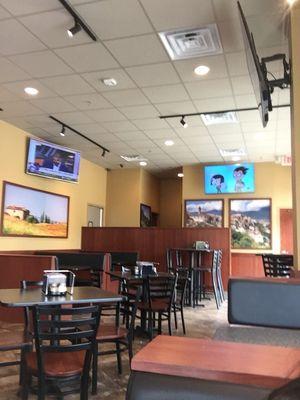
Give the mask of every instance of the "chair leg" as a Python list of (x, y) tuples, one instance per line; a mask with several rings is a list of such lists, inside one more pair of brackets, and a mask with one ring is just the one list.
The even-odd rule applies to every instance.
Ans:
[(185, 322), (184, 318), (183, 309), (183, 305), (181, 305), (180, 308), (181, 317), (183, 332), (185, 336), (186, 334)]
[(25, 364), (24, 366), (22, 380), (22, 389), (21, 396), (22, 400), (28, 400), (29, 391), (30, 379), (30, 375), (29, 375)]
[(129, 337), (128, 342), (128, 353), (129, 359), (130, 369), (131, 367), (131, 361), (133, 357), (132, 341)]
[(171, 320), (171, 310), (168, 310), (168, 325), (169, 335), (172, 336)]
[(98, 366), (98, 343), (97, 345), (93, 351), (92, 364), (92, 395), (98, 394), (97, 393), (97, 384)]
[(44, 389), (46, 389), (45, 385), (45, 381), (43, 381), (40, 379), (38, 379), (38, 400), (45, 400), (46, 390)]
[(219, 309), (220, 305), (218, 291), (217, 286), (216, 279), (214, 271), (213, 270), (211, 274), (212, 278), (212, 283), (214, 295), (216, 303), (217, 309)]
[(149, 311), (148, 314), (148, 328), (150, 341), (152, 341), (153, 337), (153, 326), (152, 315), (152, 311)]
[(178, 328), (177, 321), (176, 306), (174, 302), (173, 307), (174, 319), (175, 327), (176, 331)]
[(25, 372), (25, 356), (27, 349), (28, 348), (24, 347), (21, 349), (20, 356), (20, 366), (19, 381), (19, 385), (22, 386), (25, 378), (24, 376)]
[(122, 374), (122, 364), (121, 353), (120, 344), (117, 340), (116, 345), (116, 353), (117, 357), (118, 371), (119, 374)]

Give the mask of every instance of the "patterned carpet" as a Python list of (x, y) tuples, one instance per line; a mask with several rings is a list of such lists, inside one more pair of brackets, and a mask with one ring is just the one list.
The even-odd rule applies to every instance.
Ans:
[[(124, 400), (128, 378), (130, 373), (129, 368), (127, 355), (124, 354), (122, 358), (123, 362), (123, 375), (118, 375), (115, 356), (107, 356), (99, 357), (98, 392), (97, 396), (90, 396), (90, 398), (96, 400), (100, 399), (111, 400)], [(204, 301), (205, 307), (198, 307), (194, 309), (188, 308), (185, 309), (185, 316), (187, 333), (187, 337), (208, 338), (212, 338), (217, 328), (226, 322), (227, 316), (227, 307), (225, 303), (220, 310), (216, 310), (214, 301)], [(0, 400), (16, 400), (21, 398), (18, 395), (19, 388), (18, 379), (18, 367), (7, 367), (5, 368), (0, 368)], [(0, 322), (0, 328), (7, 331), (9, 335), (9, 330), (22, 329), (22, 326), (17, 324), (11, 325), (5, 324)], [(18, 355), (12, 351), (0, 354), (2, 360), (10, 360), (15, 359)], [(136, 352), (146, 344), (148, 340), (143, 340), (136, 338), (134, 344), (134, 351)], [(72, 400), (79, 399), (79, 395), (69, 395), (64, 398)], [(179, 330), (172, 333), (175, 335), (182, 336), (182, 331), (179, 323)], [(29, 395), (30, 400), (36, 399), (36, 395)], [(166, 333), (166, 325), (162, 328)]]

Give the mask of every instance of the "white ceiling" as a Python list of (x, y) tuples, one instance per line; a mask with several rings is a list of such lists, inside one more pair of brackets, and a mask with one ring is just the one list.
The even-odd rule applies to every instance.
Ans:
[[(288, 108), (275, 109), (271, 114), (268, 126), (263, 130), (258, 111), (238, 112), (238, 124), (217, 125), (206, 128), (198, 116), (188, 118), (189, 128), (183, 130), (178, 119), (161, 120), (158, 115), (180, 114), (257, 106), (247, 69), (235, 0), (68, 0), (100, 39), (95, 43), (82, 31), (70, 40), (65, 31), (73, 25), (73, 19), (57, 0), (0, 0), (0, 105), (4, 110), (1, 114), (2, 119), (44, 139), (81, 150), (84, 157), (107, 168), (117, 168), (121, 162), (126, 167), (137, 167), (120, 159), (120, 154), (140, 154), (148, 160), (148, 169), (154, 172), (195, 163), (224, 161), (218, 150), (243, 147), (248, 155), (244, 158), (253, 161), (273, 161), (276, 155), (290, 154), (290, 116)], [(172, 62), (166, 52), (158, 36), (158, 32), (178, 28), (194, 28), (217, 22), (224, 54)], [(260, 56), (286, 51), (287, 42), (283, 34), (282, 22), (286, 0), (241, 0), (250, 27), (253, 32)], [(51, 114), (111, 150), (103, 159), (97, 147), (68, 131), (64, 138), (59, 136), (60, 126), (48, 118)], [(289, 103), (289, 91), (276, 90), (272, 97), (274, 105)], [(204, 77), (197, 77), (192, 70), (199, 64), (210, 66), (210, 73)], [(104, 77), (114, 77), (119, 84), (111, 89), (100, 82)], [(40, 92), (34, 99), (22, 91), (26, 86), (36, 87)], [(167, 148), (163, 142), (167, 139), (174, 139), (175, 145)], [(274, 65), (271, 72), (278, 73), (278, 65)]]

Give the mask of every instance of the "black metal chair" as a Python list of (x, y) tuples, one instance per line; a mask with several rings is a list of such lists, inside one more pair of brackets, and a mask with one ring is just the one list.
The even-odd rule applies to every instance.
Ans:
[[(96, 339), (96, 345), (93, 352), (92, 392), (92, 394), (97, 394), (98, 356), (116, 354), (117, 358), (118, 372), (120, 375), (122, 372), (122, 364), (121, 353), (128, 350), (129, 361), (130, 363), (133, 356), (132, 343), (134, 338), (135, 316), (136, 318), (137, 307), (141, 297), (141, 287), (137, 287), (133, 285), (129, 285), (125, 280), (121, 287), (121, 293), (124, 297), (124, 301), (114, 305), (114, 308), (106, 309), (101, 313), (101, 322), (98, 328)], [(115, 344), (115, 350), (99, 350), (99, 345), (102, 346), (104, 344)], [(104, 318), (109, 316), (109, 320), (107, 323), (102, 321), (108, 318)], [(121, 324), (121, 316), (123, 319), (123, 324)]]
[(178, 275), (176, 287), (173, 304), (173, 310), (174, 316), (175, 328), (178, 329), (177, 318), (177, 312), (180, 312), (182, 324), (182, 329), (185, 336), (186, 332), (184, 317), (184, 313), (183, 312), (185, 299), (187, 286), (189, 281), (189, 271), (185, 269), (177, 269), (177, 273)]
[[(30, 316), (31, 315), (29, 307), (24, 307), (24, 322), (25, 330), (32, 338), (33, 336), (33, 325)], [(44, 286), (43, 285), (43, 281), (23, 280), (21, 281), (20, 282), (20, 286), (21, 290), (28, 290), (40, 287)]]
[[(22, 400), (27, 400), (32, 377), (37, 377), (37, 388), (38, 400), (44, 400), (46, 395), (53, 393), (61, 400), (65, 394), (74, 393), (74, 389), (67, 386), (77, 383), (80, 379), (80, 400), (88, 400), (88, 386), (90, 366), (100, 315), (100, 306), (96, 305), (84, 307), (77, 307), (76, 304), (73, 308), (49, 307), (37, 306), (32, 308), (34, 330), (35, 348), (35, 352), (29, 352), (25, 354), (25, 366), (22, 395)], [(67, 320), (61, 317), (67, 317)]]
[[(177, 281), (177, 274), (176, 276), (164, 277), (154, 277), (148, 276), (146, 288), (147, 288), (147, 299), (138, 305), (138, 309), (147, 314), (148, 326), (148, 330), (150, 341), (153, 337), (153, 328), (156, 321), (158, 322), (158, 333), (161, 334), (162, 330), (162, 321), (168, 321), (168, 329), (169, 335), (172, 335), (171, 320), (171, 315), (174, 296), (175, 288)], [(155, 315), (158, 314), (157, 320)]]
[(289, 277), (291, 273), (291, 270), (293, 266), (293, 257), (292, 255), (280, 254), (261, 254), (262, 258), (265, 276), (268, 277)]

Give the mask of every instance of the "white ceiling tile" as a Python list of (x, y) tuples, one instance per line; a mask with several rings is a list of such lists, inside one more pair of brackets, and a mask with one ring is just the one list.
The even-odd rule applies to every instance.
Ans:
[(164, 49), (162, 44), (156, 35), (152, 34), (144, 35), (108, 41), (105, 42), (105, 44), (115, 57), (122, 66), (128, 66), (148, 64), (157, 63), (170, 60), (169, 59)]
[(245, 95), (239, 95), (234, 97), (235, 99), (236, 104), (237, 108), (244, 108), (253, 107), (257, 107), (257, 102), (256, 98), (254, 94), (249, 94)]
[(242, 33), (239, 18), (233, 18), (232, 19), (221, 22), (218, 23), (218, 26), (224, 51), (226, 52), (235, 52), (243, 50), (244, 48)]
[(152, 32), (153, 30), (142, 8), (139, 4), (137, 0), (111, 0), (109, 1), (102, 1), (94, 3), (80, 5), (76, 7), (76, 9), (94, 31), (102, 40), (118, 38), (148, 33)]
[(110, 147), (111, 151), (116, 152), (122, 154), (127, 153), (132, 151), (132, 148), (128, 145), (125, 143), (120, 141), (120, 140), (117, 142), (111, 143), (109, 147)]
[(57, 127), (57, 123), (49, 118), (49, 115), (45, 115), (47, 114), (43, 115), (29, 116), (27, 117), (26, 115), (26, 121), (35, 127), (40, 127), (46, 130), (49, 129), (55, 128)]
[(222, 124), (212, 125), (208, 127), (207, 127), (209, 132), (213, 135), (224, 135), (236, 133), (241, 133), (241, 127), (239, 123), (230, 123), (226, 124)]
[(26, 117), (32, 115), (38, 115), (43, 113), (41, 110), (35, 107), (28, 102), (24, 101), (16, 101), (18, 102), (4, 103), (2, 104), (3, 110), (1, 113), (1, 118), (4, 117), (2, 118), (13, 116), (22, 116)]
[(3, 87), (0, 86), (0, 102), (8, 102), (21, 100), (21, 96), (15, 94), (9, 91)]
[(140, 87), (156, 86), (164, 84), (172, 84), (179, 83), (180, 80), (172, 64), (170, 63), (164, 63), (162, 64), (155, 64), (143, 66), (139, 66), (126, 68), (126, 71), (137, 84)]
[(184, 143), (187, 145), (193, 150), (194, 146), (198, 146), (203, 145), (203, 146), (210, 145), (214, 145), (214, 144), (210, 136), (208, 135), (204, 136), (199, 136), (187, 137), (183, 138)]
[(198, 111), (204, 113), (206, 112), (219, 111), (231, 109), (235, 109), (235, 103), (233, 97), (220, 97), (218, 98), (204, 99), (198, 100), (194, 100), (194, 103)]
[(225, 55), (228, 68), (228, 69), (230, 76), (237, 76), (246, 75), (249, 73), (248, 70), (245, 52), (236, 52), (234, 53), (229, 53)]
[(126, 117), (116, 109), (111, 108), (113, 109), (109, 109), (101, 110), (102, 109), (96, 110), (86, 111), (85, 113), (90, 117), (96, 122), (118, 121), (126, 120)]
[(167, 103), (157, 104), (156, 107), (159, 111), (161, 115), (178, 114), (184, 115), (185, 114), (197, 112), (197, 111), (195, 107), (191, 101), (185, 101), (187, 102), (183, 102)]
[(56, 54), (60, 56), (65, 62), (77, 72), (81, 73), (86, 72), (92, 71), (101, 70), (118, 67), (119, 65), (111, 55), (105, 48), (101, 43), (92, 43), (88, 44), (80, 45), (55, 50)]
[(126, 131), (124, 132), (119, 132), (115, 134), (119, 139), (127, 142), (138, 140), (144, 140), (148, 138), (140, 131)]
[(107, 132), (106, 129), (103, 128), (100, 123), (90, 123), (88, 124), (73, 124), (72, 127), (82, 133), (90, 135), (96, 134), (101, 134)]
[(107, 130), (114, 133), (117, 132), (132, 131), (136, 129), (136, 126), (134, 125), (129, 121), (112, 121), (108, 122), (103, 122), (102, 126), (103, 125)]
[(62, 96), (68, 95), (85, 94), (95, 92), (95, 90), (85, 81), (78, 75), (68, 75), (66, 76), (52, 77), (40, 79), (40, 83), (41, 82), (50, 88), (58, 94)]
[[(118, 142), (119, 140), (119, 138), (113, 134), (111, 133), (92, 133), (94, 134), (88, 133), (90, 134), (86, 134), (89, 138), (103, 145), (107, 145), (114, 142)], [(85, 132), (83, 133), (85, 134)]]
[(279, 104), (290, 104), (291, 100), (290, 95), (290, 90), (288, 89), (283, 89), (285, 90), (280, 90), (279, 93)]
[[(8, 90), (24, 99), (29, 100), (41, 98), (51, 97), (55, 97), (55, 93), (37, 80), (28, 80), (24, 81), (19, 81), (8, 83), (4, 83), (3, 86), (4, 87)], [(39, 92), (35, 97), (31, 96), (24, 92), (25, 87), (31, 87), (36, 88)]]
[[(74, 19), (66, 10), (62, 9), (47, 12), (30, 15), (20, 18), (20, 21), (37, 37), (50, 48), (70, 46), (85, 43), (91, 42), (90, 37), (82, 30), (71, 38), (67, 34), (67, 30), (74, 26)], [(25, 51), (41, 50), (41, 48), (37, 49), (29, 49)], [(26, 52), (22, 50), (14, 53)]]
[(0, 7), (0, 20), (8, 18), (12, 17), (11, 16), (11, 14), (1, 6)]
[(253, 88), (251, 80), (249, 76), (240, 76), (238, 77), (232, 77), (231, 80), (233, 88), (234, 94), (237, 95), (249, 94), (253, 94)]
[(163, 129), (145, 129), (144, 132), (151, 140), (156, 139), (164, 139), (164, 140), (177, 138), (177, 136), (173, 129), (167, 129), (161, 128)]
[(36, 128), (34, 127), (32, 128), (27, 128), (26, 131), (40, 138), (46, 139), (46, 138), (48, 139), (52, 137), (55, 137), (55, 135), (52, 135), (47, 132), (47, 131), (40, 128)]
[(33, 77), (36, 78), (59, 75), (69, 74), (73, 72), (72, 69), (56, 56), (53, 52), (47, 50), (45, 51), (37, 52), (11, 56), (10, 55), (9, 59)]
[(46, 49), (42, 42), (29, 32), (21, 23), (14, 19), (0, 21), (0, 29), (1, 33), (0, 38), (0, 55), (11, 55), (15, 54), (41, 50)]
[(191, 97), (195, 99), (222, 97), (231, 96), (232, 92), (230, 83), (228, 79), (215, 79), (217, 80), (197, 81), (198, 82), (185, 83), (185, 87), (186, 87)]
[(276, 111), (278, 111), (278, 120), (289, 120), (290, 122), (291, 116), (291, 112), (290, 107), (282, 107), (284, 108), (280, 108)]
[(137, 141), (133, 142), (132, 147), (139, 150), (144, 150), (152, 149), (157, 147), (156, 143), (148, 139), (144, 140), (145, 139), (141, 140), (135, 140)]
[(71, 126), (73, 126), (73, 124), (85, 124), (92, 122), (91, 118), (88, 117), (88, 116), (81, 112), (77, 111), (73, 112), (69, 112), (63, 113), (64, 112), (58, 113), (54, 113), (53, 116), (63, 122)]
[[(224, 78), (228, 77), (227, 69), (224, 57), (223, 55), (216, 55), (214, 56), (206, 57), (202, 57), (185, 60), (175, 61), (174, 64), (182, 80), (186, 82), (209, 80), (217, 78)], [(210, 70), (206, 76), (200, 76), (194, 73), (194, 69), (201, 64), (210, 68)]]
[(28, 128), (32, 128), (33, 126), (32, 124), (27, 121), (25, 121), (25, 119), (21, 117), (6, 117), (2, 119), (9, 123), (19, 128), (24, 130), (28, 130)]
[(149, 102), (140, 89), (127, 89), (129, 90), (124, 90), (109, 92), (103, 92), (103, 96), (115, 106), (118, 107), (134, 105), (141, 105), (149, 103)]
[(0, 83), (5, 82), (9, 82), (17, 80), (21, 80), (29, 78), (29, 75), (17, 66), (5, 58), (4, 57), (0, 57), (0, 72), (1, 70), (0, 79)]
[(277, 131), (280, 132), (284, 132), (288, 135), (291, 135), (291, 122), (287, 120), (279, 120), (277, 123)]
[(133, 120), (133, 122), (138, 128), (142, 130), (153, 129), (167, 129), (168, 127), (167, 123), (162, 119), (156, 118), (154, 119), (149, 119)]
[(32, 100), (31, 103), (45, 112), (49, 113), (62, 112), (74, 111), (75, 107), (62, 98), (58, 97), (51, 97), (53, 98), (48, 98), (38, 99)]
[(237, 1), (235, 0), (212, 0), (215, 12), (216, 17), (218, 21), (223, 21), (232, 18), (237, 18), (238, 16), (238, 12)]
[(253, 110), (249, 111), (245, 111), (239, 112), (237, 113), (239, 121), (242, 122), (248, 122), (259, 121), (260, 116), (258, 110)]
[(215, 143), (219, 145), (221, 143), (232, 143), (232, 144), (236, 142), (236, 147), (240, 147), (240, 144), (238, 143), (243, 143), (243, 137), (242, 133), (238, 133), (240, 134), (236, 134), (218, 135), (212, 135), (213, 139), (215, 142)]
[(255, 43), (257, 47), (268, 47), (272, 46), (281, 45), (284, 41), (288, 41), (284, 35), (284, 31), (282, 28), (283, 14), (279, 13), (269, 12), (270, 13), (260, 15), (250, 16), (247, 18), (247, 22), (251, 31), (252, 31), (254, 37)]
[(143, 91), (152, 103), (161, 103), (178, 101), (182, 101), (189, 100), (189, 96), (188, 96), (187, 92), (182, 84), (178, 84), (176, 85), (163, 85), (155, 87), (151, 87), (143, 88)]
[(85, 94), (69, 96), (65, 96), (65, 99), (78, 109), (81, 110), (89, 110), (105, 108), (111, 108), (111, 105), (101, 94), (97, 93), (91, 93), (89, 94)]
[[(114, 70), (109, 70), (86, 73), (82, 74), (82, 77), (92, 85), (96, 89), (101, 92), (106, 91), (112, 91), (126, 89), (135, 88), (136, 86), (134, 82), (133, 82), (125, 71), (121, 69), (112, 69)], [(114, 78), (117, 82), (117, 86), (107, 86), (101, 81), (105, 78)]]
[(132, 119), (158, 118), (159, 113), (156, 109), (156, 108), (151, 105), (142, 105), (140, 106), (136, 106), (120, 107), (119, 109), (127, 118)]
[(34, 13), (56, 9), (62, 7), (57, 0), (49, 0), (45, 1), (31, 0), (22, 1), (18, 0), (0, 0), (0, 4), (6, 8), (10, 13), (16, 16), (24, 15)]
[(211, 0), (163, 0), (165, 1), (157, 0), (141, 0), (142, 3), (153, 24), (157, 30), (171, 29), (175, 28), (198, 27), (213, 22), (214, 18)]
[(166, 120), (171, 127), (176, 128), (183, 129), (186, 133), (188, 136), (191, 127), (204, 127), (201, 117), (198, 115), (194, 115), (196, 116), (191, 116), (185, 117), (185, 119), (188, 124), (188, 128), (183, 128), (180, 122), (181, 116), (177, 118), (173, 118), (167, 119)]
[(205, 127), (199, 126), (192, 126), (188, 125), (190, 126), (186, 129), (181, 127), (182, 128), (175, 128), (175, 130), (179, 137), (180, 137), (185, 140), (200, 138), (209, 137), (208, 135), (208, 131)]
[(267, 130), (272, 130), (276, 129), (276, 122), (270, 123), (269, 122), (265, 128), (262, 127), (262, 123), (260, 119), (258, 119), (254, 121), (245, 122), (241, 122), (241, 127), (243, 132), (251, 132), (258, 131), (262, 129)]

